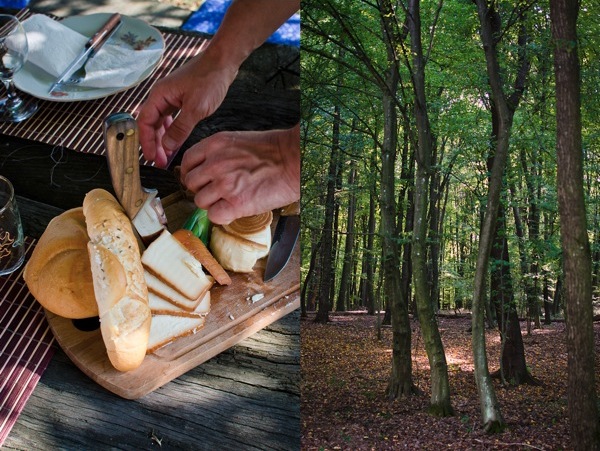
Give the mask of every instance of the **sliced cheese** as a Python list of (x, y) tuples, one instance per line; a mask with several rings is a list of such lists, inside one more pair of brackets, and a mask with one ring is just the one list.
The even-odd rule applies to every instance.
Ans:
[(197, 316), (184, 317), (175, 315), (166, 315), (161, 314), (157, 315), (153, 315), (151, 324), (149, 341), (148, 342), (147, 353), (152, 353), (178, 339), (195, 333), (203, 327), (205, 321), (205, 317)]
[(203, 289), (198, 297), (194, 299), (190, 299), (183, 295), (178, 291), (158, 277), (148, 271), (144, 271), (144, 275), (149, 292), (157, 295), (182, 309), (189, 311), (195, 310), (201, 302), (205, 294), (208, 292), (212, 285), (211, 279), (206, 278), (206, 282), (203, 287)]
[(206, 316), (210, 311), (210, 292), (208, 292), (204, 295), (196, 308), (191, 311), (181, 308), (175, 304), (152, 292), (149, 292), (149, 304), (153, 315), (160, 314), (167, 314), (179, 316)]
[(152, 242), (144, 252), (142, 256), (142, 263), (153, 275), (158, 277), (168, 285), (190, 300), (197, 300), (206, 291), (206, 287), (211, 285), (211, 283), (203, 271), (202, 266), (198, 260), (175, 238), (166, 229), (156, 240)]

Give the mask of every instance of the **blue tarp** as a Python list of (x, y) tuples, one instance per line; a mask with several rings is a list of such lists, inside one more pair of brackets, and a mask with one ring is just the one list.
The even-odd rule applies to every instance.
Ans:
[[(191, 15), (182, 26), (181, 29), (187, 31), (196, 31), (211, 35), (214, 35), (220, 24), (228, 7), (232, 0), (206, 0), (197, 11), (191, 14)], [(296, 13), (272, 35), (268, 38), (266, 42), (300, 47), (300, 14)]]
[(0, 7), (6, 8), (17, 9), (25, 8), (29, 4), (29, 0), (0, 0)]

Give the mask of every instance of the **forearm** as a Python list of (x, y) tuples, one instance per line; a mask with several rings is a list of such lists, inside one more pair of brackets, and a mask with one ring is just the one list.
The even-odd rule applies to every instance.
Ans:
[(257, 48), (290, 17), (300, 9), (300, 0), (233, 0), (217, 32), (204, 53), (211, 54), (211, 59), (222, 60), (224, 65), (239, 67), (248, 56)]

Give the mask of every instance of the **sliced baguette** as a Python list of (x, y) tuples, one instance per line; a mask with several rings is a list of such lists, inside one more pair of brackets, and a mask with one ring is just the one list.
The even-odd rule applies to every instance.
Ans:
[(152, 316), (152, 324), (146, 353), (150, 354), (180, 338), (193, 334), (202, 328), (205, 322), (205, 318), (201, 316), (195, 316), (185, 317), (174, 315), (158, 314)]
[(148, 305), (148, 294), (143, 272), (138, 244), (129, 219), (116, 199), (107, 191), (95, 188), (84, 197), (83, 207), (89, 238), (88, 248), (94, 291), (100, 318), (101, 332), (111, 364), (119, 371), (128, 371), (137, 368), (142, 362), (146, 353), (151, 323), (151, 311)]

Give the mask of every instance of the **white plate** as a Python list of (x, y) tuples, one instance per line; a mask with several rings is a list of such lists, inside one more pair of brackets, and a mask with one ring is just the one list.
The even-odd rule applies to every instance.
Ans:
[[(160, 55), (153, 64), (149, 66), (137, 80), (128, 86), (105, 88), (77, 87), (70, 87), (67, 95), (58, 97), (50, 94), (49, 90), (56, 78), (34, 65), (28, 62), (15, 74), (14, 81), (18, 89), (40, 99), (61, 102), (70, 102), (102, 98), (133, 87), (137, 85), (151, 75), (158, 65), (161, 59), (165, 44), (162, 35), (159, 31), (142, 20), (122, 15), (122, 24), (120, 28), (112, 38), (116, 40), (128, 33), (132, 33), (139, 39), (153, 38), (155, 40), (146, 48), (162, 50)], [(61, 21), (62, 24), (90, 38), (110, 17), (111, 13), (97, 13), (89, 15), (68, 17)]]

